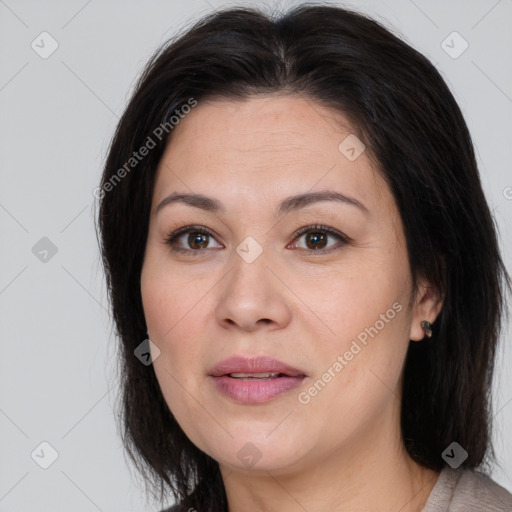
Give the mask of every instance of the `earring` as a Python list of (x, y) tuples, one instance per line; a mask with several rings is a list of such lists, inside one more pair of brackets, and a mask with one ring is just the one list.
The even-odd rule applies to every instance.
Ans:
[(423, 321), (422, 320), (421, 325), (425, 331), (425, 333), (426, 337), (431, 338), (432, 336), (432, 323), (431, 323), (427, 321)]

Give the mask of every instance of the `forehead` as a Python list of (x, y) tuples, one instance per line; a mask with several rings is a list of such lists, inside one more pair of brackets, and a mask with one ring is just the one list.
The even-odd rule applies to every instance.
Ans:
[[(288, 157), (299, 156), (305, 153), (313, 155), (325, 152), (328, 146), (337, 150), (336, 141), (344, 134), (350, 133), (351, 128), (347, 121), (338, 113), (302, 96), (268, 95), (270, 96), (253, 96), (241, 101), (217, 100), (201, 101), (173, 130), (169, 148), (175, 157), (184, 152), (199, 157), (207, 152), (214, 153), (217, 158), (232, 159), (234, 150), (238, 152), (237, 159), (254, 158), (251, 152), (262, 154), (268, 159), (286, 152)], [(181, 145), (182, 140), (186, 139), (187, 145)], [(329, 140), (319, 144), (326, 136)]]
[(317, 189), (331, 189), (355, 196), (365, 204), (392, 201), (386, 184), (364, 150), (356, 159), (349, 159), (339, 146), (347, 140), (356, 141), (353, 127), (342, 114), (303, 96), (269, 95), (251, 97), (242, 101), (216, 100), (202, 101), (174, 127), (166, 149), (159, 164), (155, 186), (154, 203), (173, 191), (212, 193), (235, 200), (241, 194), (247, 198), (254, 194), (271, 201), (292, 194)]

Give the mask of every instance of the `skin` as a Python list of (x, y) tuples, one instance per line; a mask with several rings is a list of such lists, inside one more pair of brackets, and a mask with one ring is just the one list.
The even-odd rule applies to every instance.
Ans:
[[(404, 360), (410, 340), (423, 340), (422, 320), (434, 321), (442, 305), (442, 297), (424, 280), (414, 296), (401, 220), (391, 193), (365, 151), (352, 162), (339, 151), (338, 146), (353, 130), (341, 114), (301, 96), (271, 95), (240, 101), (202, 101), (176, 126), (158, 168), (141, 282), (143, 305), (150, 338), (160, 351), (153, 367), (169, 408), (192, 443), (219, 462), (231, 512), (264, 511), (421, 511), (439, 474), (415, 463), (405, 451), (400, 434), (400, 402)], [(262, 404), (240, 404), (218, 392), (207, 375), (215, 364), (233, 355), (269, 355), (300, 369), (307, 375), (300, 387)], [(298, 394), (308, 390), (349, 348), (360, 333), (377, 322), (397, 302), (403, 307), (306, 405), (298, 401)], [(292, 195), (321, 190), (336, 191), (363, 202), (369, 213), (345, 203), (320, 201), (278, 218), (273, 214), (279, 202)], [(226, 212), (211, 213), (187, 204), (173, 203), (154, 213), (159, 202), (172, 192), (205, 194), (220, 201)], [(189, 250), (188, 254), (175, 251), (164, 242), (170, 232), (187, 225), (205, 226), (214, 234), (205, 238), (203, 254), (193, 256), (195, 238), (184, 233), (174, 245)], [(331, 235), (322, 246), (331, 252), (319, 254), (307, 237), (309, 232), (293, 238), (296, 229), (318, 223), (332, 228), (352, 239), (344, 244)], [(234, 250), (248, 235), (254, 238), (264, 251), (250, 264)], [(250, 441), (261, 457), (252, 467), (243, 463), (236, 453)]]

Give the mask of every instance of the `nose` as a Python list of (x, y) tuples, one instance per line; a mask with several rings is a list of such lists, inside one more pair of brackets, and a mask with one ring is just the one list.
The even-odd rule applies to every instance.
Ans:
[(269, 267), (267, 259), (263, 253), (255, 261), (248, 263), (234, 252), (231, 270), (220, 283), (221, 285), (219, 297), (215, 312), (217, 320), (224, 328), (233, 329), (239, 329), (250, 332), (260, 329), (273, 330), (283, 328), (291, 321), (291, 310), (287, 298), (291, 294), (281, 279), (277, 277), (278, 272), (274, 269)]

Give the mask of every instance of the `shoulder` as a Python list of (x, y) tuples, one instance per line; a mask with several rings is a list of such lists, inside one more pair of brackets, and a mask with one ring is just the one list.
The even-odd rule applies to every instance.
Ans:
[(512, 495), (503, 487), (493, 480), (487, 475), (478, 471), (464, 470), (457, 483), (452, 502), (454, 506), (471, 506), (471, 510), (486, 510), (494, 510), (498, 512), (512, 512)]
[(465, 512), (469, 510), (473, 512), (512, 512), (512, 494), (484, 473), (476, 470), (460, 469), (453, 469), (446, 466), (441, 472), (422, 512)]

